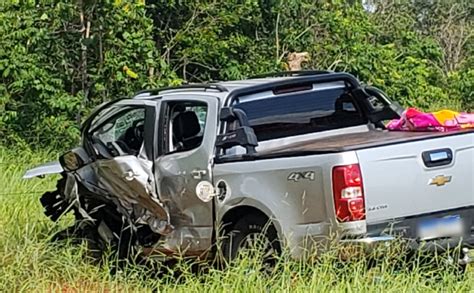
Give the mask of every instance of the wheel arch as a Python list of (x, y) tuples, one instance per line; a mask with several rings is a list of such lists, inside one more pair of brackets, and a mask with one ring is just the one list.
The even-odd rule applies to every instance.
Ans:
[(276, 219), (274, 215), (268, 211), (264, 211), (264, 209), (254, 206), (246, 204), (235, 206), (227, 210), (220, 219), (219, 224), (219, 229), (221, 232), (228, 232), (235, 225), (236, 221), (250, 214), (254, 215), (258, 215), (262, 217), (272, 225), (276, 229), (278, 237), (280, 241), (284, 240), (280, 224)]

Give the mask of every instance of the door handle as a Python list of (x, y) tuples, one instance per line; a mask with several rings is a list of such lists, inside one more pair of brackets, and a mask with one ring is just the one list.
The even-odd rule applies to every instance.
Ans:
[(207, 174), (206, 170), (198, 169), (193, 169), (195, 170), (191, 171), (191, 174), (194, 179), (203, 179), (201, 178)]
[(422, 152), (422, 158), (424, 163), (426, 167), (435, 167), (447, 165), (451, 164), (453, 160), (453, 152), (452, 150), (448, 148), (443, 148), (445, 149), (440, 149)]

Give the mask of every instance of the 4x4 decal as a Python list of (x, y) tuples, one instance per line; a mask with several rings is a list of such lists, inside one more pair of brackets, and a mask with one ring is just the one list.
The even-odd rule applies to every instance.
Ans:
[(315, 180), (315, 172), (313, 171), (304, 171), (302, 172), (294, 172), (290, 173), (287, 179), (288, 181), (292, 181), (297, 182), (301, 180), (302, 179), (313, 181)]

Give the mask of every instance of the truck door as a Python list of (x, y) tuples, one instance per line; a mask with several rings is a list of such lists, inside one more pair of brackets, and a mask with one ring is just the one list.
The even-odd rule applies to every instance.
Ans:
[(91, 165), (96, 177), (96, 185), (106, 192), (106, 196), (116, 203), (121, 213), (135, 223), (148, 224), (153, 232), (160, 234), (167, 234), (172, 229), (169, 225), (169, 214), (159, 198), (156, 188), (153, 171), (153, 146), (155, 139), (157, 115), (157, 103), (144, 101), (126, 101), (104, 110), (104, 114), (94, 120), (91, 126), (86, 132), (86, 140), (90, 143), (97, 158)]
[(181, 95), (177, 97), (166, 97), (162, 100), (157, 144), (158, 156), (155, 162), (155, 177), (157, 181), (158, 193), (166, 206), (169, 210), (171, 222), (174, 229), (165, 239), (164, 246), (165, 250), (178, 251), (190, 255), (199, 254), (210, 248), (213, 229), (212, 196), (212, 164), (217, 126), (218, 101), (216, 97), (191, 96)]

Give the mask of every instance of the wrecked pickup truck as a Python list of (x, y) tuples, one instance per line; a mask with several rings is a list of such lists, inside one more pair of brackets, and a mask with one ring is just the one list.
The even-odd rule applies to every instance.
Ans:
[(340, 242), (367, 245), (386, 243), (398, 237), (409, 239), (416, 248), (425, 243), (427, 247), (463, 246), (459, 264), (470, 263), (469, 250), (474, 244), (474, 132), (469, 130), (446, 132), (390, 132), (385, 129), (383, 121), (400, 117), (401, 107), (376, 88), (362, 85), (351, 74), (319, 71), (305, 71), (273, 74), (245, 80), (189, 85), (141, 91), (131, 98), (113, 101), (97, 108), (82, 126), (82, 145), (62, 155), (58, 162), (38, 167), (25, 173), (27, 178), (54, 173), (62, 173), (57, 190), (42, 195), (41, 202), (52, 221), (71, 210), (76, 217), (74, 233), (92, 238), (98, 243), (115, 246), (123, 258), (130, 253), (130, 246), (141, 247), (143, 252), (155, 252), (212, 258), (220, 248), (227, 257), (233, 258), (260, 235), (266, 236), (265, 249), (277, 253), (287, 246), (293, 258), (303, 258), (319, 243), (335, 237)]

